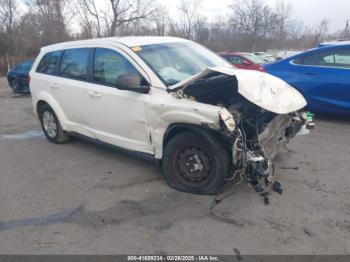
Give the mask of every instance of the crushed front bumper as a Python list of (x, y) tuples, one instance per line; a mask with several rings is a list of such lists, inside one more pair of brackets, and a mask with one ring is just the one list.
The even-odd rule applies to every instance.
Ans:
[(277, 115), (266, 127), (263, 132), (258, 135), (258, 139), (261, 147), (262, 147), (265, 157), (270, 160), (273, 160), (278, 153), (289, 141), (291, 139), (298, 134), (299, 135), (304, 135), (309, 133), (309, 129), (314, 129), (313, 117), (306, 113), (294, 113), (296, 114)]

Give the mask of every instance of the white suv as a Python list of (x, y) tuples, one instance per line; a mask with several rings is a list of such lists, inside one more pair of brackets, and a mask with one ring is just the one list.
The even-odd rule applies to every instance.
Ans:
[(30, 86), (34, 109), (40, 120), (46, 136), (51, 143), (66, 143), (71, 136), (78, 136), (109, 144), (139, 155), (157, 160), (162, 166), (164, 175), (170, 186), (182, 191), (204, 194), (215, 194), (228, 180), (232, 180), (237, 175), (246, 174), (248, 182), (257, 187), (260, 179), (271, 179), (272, 172), (271, 161), (289, 139), (294, 136), (308, 123), (304, 114), (298, 111), (306, 106), (306, 101), (300, 93), (281, 80), (266, 73), (237, 69), (203, 46), (187, 40), (169, 37), (127, 37), (98, 39), (61, 43), (42, 48), (30, 73)]

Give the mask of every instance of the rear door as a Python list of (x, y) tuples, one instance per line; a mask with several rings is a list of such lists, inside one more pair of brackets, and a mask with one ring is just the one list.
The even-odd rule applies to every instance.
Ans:
[(69, 131), (76, 132), (90, 137), (94, 137), (93, 133), (89, 132), (86, 119), (85, 114), (88, 109), (86, 103), (88, 100), (87, 90), (88, 74), (88, 65), (91, 58), (93, 49), (91, 48), (73, 48), (64, 50), (60, 62), (58, 76), (53, 79), (50, 84), (51, 93), (62, 109), (65, 115)]

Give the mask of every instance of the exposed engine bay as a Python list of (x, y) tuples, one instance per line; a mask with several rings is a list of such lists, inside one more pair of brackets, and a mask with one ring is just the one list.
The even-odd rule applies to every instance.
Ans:
[[(244, 176), (249, 184), (258, 192), (263, 196), (266, 205), (269, 201), (267, 187), (272, 184), (275, 191), (282, 193), (282, 188), (281, 184), (273, 180), (274, 166), (272, 162), (276, 155), (285, 147), (286, 143), (300, 132), (306, 125), (310, 130), (313, 125), (305, 112), (295, 111), (284, 114), (278, 114), (265, 109), (253, 103), (243, 96), (238, 91), (238, 82), (237, 77), (214, 71), (190, 83), (186, 87), (177, 90), (178, 96), (204, 103), (226, 108), (233, 118), (230, 123), (231, 127), (226, 123), (222, 123), (220, 133), (225, 137), (227, 148), (232, 155), (232, 175), (230, 180), (235, 180)], [(223, 116), (221, 116), (222, 122), (225, 122)]]

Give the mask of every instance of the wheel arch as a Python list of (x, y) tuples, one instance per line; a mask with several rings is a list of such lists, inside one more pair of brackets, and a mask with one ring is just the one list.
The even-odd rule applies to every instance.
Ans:
[[(167, 130), (164, 139), (164, 143), (170, 145), (164, 148), (164, 155), (161, 162), (164, 176), (168, 184), (172, 187), (180, 191), (198, 194), (207, 194), (212, 195), (217, 193), (219, 189), (223, 186), (230, 174), (230, 170), (232, 159), (224, 144), (216, 138), (220, 135), (219, 131), (213, 130), (205, 127), (188, 124), (172, 124)], [(192, 144), (198, 152), (204, 152), (208, 158), (212, 160), (211, 164), (215, 163), (216, 164), (204, 167), (204, 170), (211, 170), (204, 181), (201, 181), (199, 185), (195, 182), (184, 182), (184, 178), (179, 178), (181, 173), (178, 168), (180, 164), (178, 156), (183, 147), (184, 146), (186, 153), (188, 149), (192, 150)], [(190, 166), (190, 162), (186, 162), (186, 168), (183, 161), (183, 168), (188, 169), (187, 172), (193, 172)], [(185, 161), (192, 161), (191, 155), (187, 156), (190, 159), (179, 157)], [(203, 159), (201, 156), (200, 160), (203, 168)]]
[(221, 145), (216, 142), (219, 140), (227, 140), (227, 137), (225, 136), (218, 130), (211, 129), (211, 128), (204, 125), (199, 125), (183, 123), (176, 123), (169, 125), (167, 129), (164, 134), (163, 141), (163, 149), (169, 141), (174, 137), (179, 134), (183, 132), (191, 132), (196, 134), (202, 137), (208, 141), (214, 148), (217, 148), (221, 146)]
[(17, 77), (15, 75), (9, 74), (7, 77), (8, 82), (10, 85), (13, 80), (17, 80)]
[(54, 98), (50, 95), (46, 93), (42, 93), (37, 96), (37, 97), (35, 105), (35, 112), (39, 118), (39, 115), (40, 109), (42, 105), (46, 104), (51, 107), (52, 111), (53, 110), (57, 117), (63, 130), (68, 131), (66, 117), (62, 109)]

